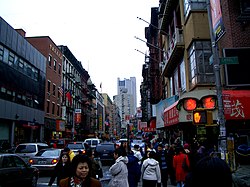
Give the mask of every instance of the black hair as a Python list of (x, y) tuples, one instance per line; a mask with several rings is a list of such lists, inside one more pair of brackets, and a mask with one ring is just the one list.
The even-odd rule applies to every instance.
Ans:
[(92, 163), (90, 159), (87, 155), (77, 154), (79, 155), (74, 156), (71, 164), (72, 174), (73, 176), (77, 177), (76, 173), (77, 167), (79, 163), (87, 163), (87, 164), (89, 168), (89, 172), (84, 182), (86, 186), (90, 186), (91, 175), (92, 169)]
[(66, 155), (68, 159), (66, 163), (66, 164), (70, 164), (71, 163), (69, 154), (66, 152), (61, 152), (59, 162), (62, 163), (62, 158), (65, 154)]
[(187, 178), (186, 182), (188, 187), (201, 187), (199, 186), (206, 187), (212, 187), (210, 186), (217, 187), (232, 187), (232, 175), (231, 170), (227, 163), (223, 160), (217, 157), (213, 157), (207, 156), (197, 162), (197, 163), (194, 167), (192, 172), (191, 173)]
[(150, 151), (149, 154), (149, 158), (152, 158), (156, 160), (157, 155), (155, 151)]

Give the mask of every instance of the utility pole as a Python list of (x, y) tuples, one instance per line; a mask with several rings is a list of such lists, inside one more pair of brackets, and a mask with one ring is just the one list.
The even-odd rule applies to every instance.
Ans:
[(226, 137), (226, 128), (225, 123), (224, 112), (222, 96), (222, 88), (221, 83), (220, 70), (219, 57), (218, 52), (217, 41), (215, 41), (215, 36), (213, 30), (212, 17), (211, 13), (211, 9), (210, 0), (206, 0), (207, 4), (207, 9), (209, 25), (211, 41), (212, 45), (213, 61), (213, 67), (215, 76), (215, 80), (218, 102), (218, 123), (220, 130), (220, 135), (218, 139), (218, 150), (221, 154), (221, 158), (224, 160), (225, 160), (226, 150), (227, 152)]

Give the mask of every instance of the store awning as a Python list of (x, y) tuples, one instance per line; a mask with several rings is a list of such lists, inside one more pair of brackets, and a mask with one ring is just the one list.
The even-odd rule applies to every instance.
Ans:
[(177, 107), (178, 101), (177, 101), (171, 105), (164, 110), (164, 124), (165, 128), (167, 126), (169, 126), (179, 123), (179, 110), (178, 112), (176, 105)]
[(243, 120), (250, 119), (250, 90), (224, 90), (222, 91), (223, 99), (224, 111), (224, 115), (226, 120)]

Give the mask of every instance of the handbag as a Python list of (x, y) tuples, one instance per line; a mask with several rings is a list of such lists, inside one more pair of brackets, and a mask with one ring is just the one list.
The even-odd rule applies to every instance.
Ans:
[(189, 168), (186, 161), (186, 155), (185, 155), (182, 163), (182, 167), (184, 171), (188, 171), (189, 169)]

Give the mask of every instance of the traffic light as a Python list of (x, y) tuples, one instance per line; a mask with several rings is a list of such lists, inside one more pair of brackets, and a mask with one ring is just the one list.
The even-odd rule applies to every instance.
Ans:
[(213, 120), (212, 111), (209, 111), (205, 109), (197, 109), (193, 111), (193, 123), (197, 125), (200, 124), (212, 124), (213, 122)]

